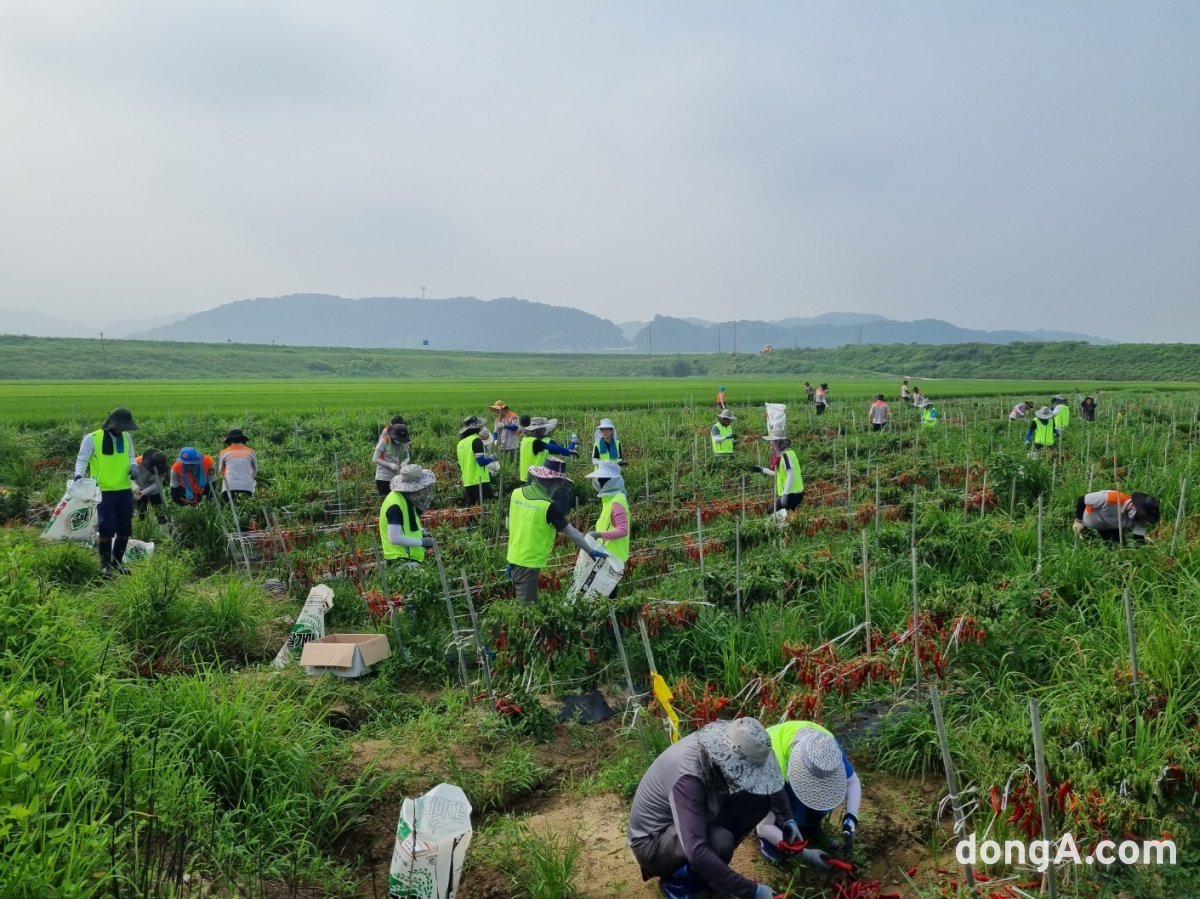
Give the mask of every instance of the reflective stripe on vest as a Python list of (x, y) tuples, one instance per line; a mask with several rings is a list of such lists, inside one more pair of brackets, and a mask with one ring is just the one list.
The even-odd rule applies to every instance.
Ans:
[(519, 453), (520, 477), (521, 482), (527, 482), (529, 478), (528, 469), (532, 466), (542, 466), (549, 455), (549, 448), (545, 449), (540, 453), (534, 453), (533, 448), (534, 440), (540, 439), (530, 436), (524, 436), (521, 441)]
[(1053, 446), (1055, 442), (1054, 425), (1053, 420), (1043, 423), (1041, 419), (1035, 418), (1034, 423), (1035, 431), (1033, 441), (1036, 445), (1047, 447)]
[[(113, 453), (106, 455), (102, 453), (105, 430), (101, 429), (91, 433), (95, 449), (89, 460), (89, 475), (97, 481), (101, 491), (131, 490), (130, 475), (131, 464), (129, 452), (130, 442), (129, 433), (123, 433), (118, 437), (112, 437)], [(121, 443), (121, 449), (117, 449), (118, 439)]]
[(612, 507), (614, 502), (619, 502), (625, 510), (627, 525), (627, 532), (624, 537), (601, 541), (605, 549), (612, 555), (623, 562), (627, 561), (629, 557), (629, 528), (631, 524), (628, 501), (626, 495), (622, 493), (601, 496), (602, 509), (594, 530), (604, 532), (612, 529)]
[(462, 438), (457, 445), (457, 456), (462, 478), (463, 486), (468, 488), (482, 483), (490, 483), (490, 474), (487, 468), (478, 464), (475, 453), (470, 446), (478, 438), (477, 434)]
[(418, 521), (417, 526), (410, 530), (409, 525), (410, 512), (407, 499), (402, 493), (393, 491), (388, 494), (381, 506), (379, 516), (379, 530), (382, 556), (387, 560), (402, 559), (423, 560), (425, 556), (424, 547), (408, 547), (391, 544), (388, 533), (387, 511), (393, 507), (399, 507), (401, 514), (401, 526), (405, 537), (420, 539), (423, 535)]
[[(719, 455), (732, 454), (734, 451), (734, 441), (729, 439), (719, 442), (713, 440), (713, 449), (714, 455)], [(728, 438), (732, 436), (733, 429), (731, 425), (722, 425), (718, 422), (715, 426), (719, 436)]]
[(541, 488), (534, 486), (527, 486), (515, 490), (511, 495), (509, 513), (509, 540), (506, 562), (538, 570), (546, 565), (553, 547), (556, 534), (555, 528), (547, 520), (546, 516), (551, 504), (550, 496)]
[(789, 448), (783, 452), (777, 466), (776, 475), (776, 496), (783, 496), (788, 474), (788, 470), (784, 463), (784, 456), (789, 459), (794, 473), (793, 494), (803, 492), (804, 488), (800, 464), (794, 450)]

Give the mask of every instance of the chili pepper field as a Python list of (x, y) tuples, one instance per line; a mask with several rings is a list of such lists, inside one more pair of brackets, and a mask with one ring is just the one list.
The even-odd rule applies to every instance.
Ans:
[[(864, 784), (861, 826), (848, 871), (769, 866), (747, 840), (733, 866), (795, 897), (1012, 897), (1046, 895), (1045, 877), (1029, 865), (977, 863), (969, 874), (954, 856), (956, 816), (978, 837), (1027, 841), (1070, 833), (1084, 856), (1102, 840), (1175, 841), (1177, 864), (1060, 865), (1053, 874), (1057, 896), (1128, 897), (1200, 895), (1197, 804), (1200, 793), (1200, 486), (1195, 457), (1200, 395), (1190, 390), (1099, 390), (1097, 421), (1074, 416), (1055, 447), (1032, 459), (1011, 405), (1062, 387), (923, 383), (941, 418), (933, 429), (891, 395), (892, 425), (874, 433), (867, 422), (869, 396), (894, 384), (833, 385), (830, 411), (817, 417), (796, 382), (762, 380), (743, 391), (729, 380), (737, 447), (732, 461), (714, 459), (707, 435), (716, 413), (700, 383), (656, 403), (648, 389), (623, 402), (619, 385), (555, 392), (524, 384), (480, 386), (471, 405), (339, 393), (337, 408), (280, 400), (280, 383), (189, 411), (163, 401), (45, 395), (25, 413), (6, 405), (0, 440), (0, 896), (384, 896), (400, 801), (449, 780), (472, 799), (474, 834), (459, 896), (654, 896), (622, 841), (629, 801), (642, 773), (667, 740), (665, 708), (650, 692), (650, 661), (667, 684), (684, 733), (729, 716), (818, 720), (842, 740)], [(616, 422), (633, 525), (630, 560), (615, 599), (567, 600), (576, 551), (560, 538), (534, 607), (515, 600), (505, 574), (505, 501), (462, 509), (454, 449), (461, 418), (486, 413), (500, 395), (518, 412), (558, 418), (557, 440), (579, 434), (583, 459), (571, 461), (574, 525), (587, 532), (600, 511), (586, 460), (599, 417)], [(72, 470), (81, 435), (118, 401), (133, 408), (137, 451), (193, 446), (216, 457), (225, 430), (239, 426), (260, 457), (259, 491), (235, 511), (215, 504), (171, 509), (171, 529), (138, 518), (133, 535), (156, 546), (128, 575), (103, 580), (94, 551), (37, 539)], [(422, 520), (435, 535), (446, 578), (429, 558), (418, 571), (380, 570), (372, 447), (395, 413), (409, 420), (412, 460), (437, 473), (436, 501)], [(311, 585), (333, 586), (330, 631), (387, 633), (393, 654), (368, 678), (344, 681), (270, 666)], [(1071, 533), (1076, 498), (1104, 488), (1158, 496), (1163, 512), (1147, 543), (1117, 546)], [(788, 403), (788, 430), (803, 468), (805, 502), (782, 523), (767, 516), (774, 480), (752, 470), (770, 461), (762, 399)], [(600, 725), (557, 721), (563, 699), (598, 689), (617, 715)], [(930, 687), (935, 687), (958, 791), (952, 802)], [(1036, 763), (1030, 700), (1039, 710), (1045, 777)], [(517, 472), (505, 459), (499, 487), (507, 496)]]

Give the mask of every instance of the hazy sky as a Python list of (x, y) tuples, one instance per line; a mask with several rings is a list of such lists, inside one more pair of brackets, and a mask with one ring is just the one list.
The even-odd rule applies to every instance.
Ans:
[(199, 310), (240, 298), (312, 291), (352, 296), (513, 296), (578, 307), (621, 322), (661, 313), (723, 320), (858, 311), (905, 319), (937, 317), (975, 328), (1058, 328), (1136, 340), (1200, 340), (1200, 4), (1192, 2), (648, 2), (332, 2), (223, 0), (0, 2), (0, 306), (101, 320)]

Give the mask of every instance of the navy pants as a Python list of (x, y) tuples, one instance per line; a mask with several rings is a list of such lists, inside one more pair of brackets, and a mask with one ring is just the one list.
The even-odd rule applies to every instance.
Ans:
[(98, 517), (98, 530), (100, 538), (131, 537), (134, 506), (132, 490), (127, 488), (123, 490), (102, 490), (102, 499), (97, 509)]

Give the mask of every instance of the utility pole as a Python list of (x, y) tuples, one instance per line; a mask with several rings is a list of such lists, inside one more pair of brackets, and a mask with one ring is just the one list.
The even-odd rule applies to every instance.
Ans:
[(732, 351), (733, 355), (736, 355), (736, 323), (736, 319), (733, 323), (733, 349)]
[(721, 326), (718, 322), (717, 327), (718, 353), (719, 355), (721, 352)]
[(648, 355), (652, 355), (652, 321), (647, 326), (648, 351)]
[(104, 374), (104, 378), (108, 378), (109, 376), (106, 357), (106, 350), (105, 348), (103, 332), (100, 332), (100, 339), (102, 355), (102, 363)]
[(426, 296), (426, 288), (425, 286), (421, 286), (421, 296), (422, 300), (424, 300)]

